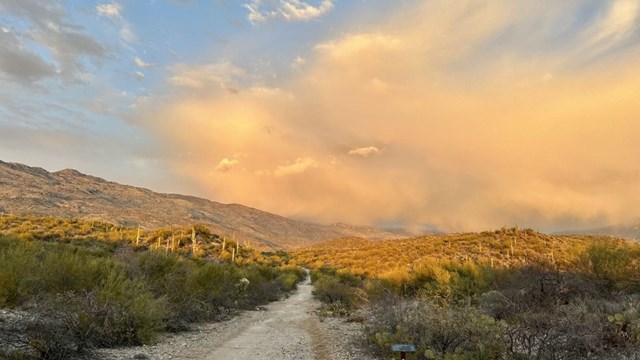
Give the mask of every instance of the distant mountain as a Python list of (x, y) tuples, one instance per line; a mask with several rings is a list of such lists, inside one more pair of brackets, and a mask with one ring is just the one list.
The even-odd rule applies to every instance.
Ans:
[(572, 234), (579, 235), (588, 235), (609, 236), (626, 239), (635, 240), (640, 240), (640, 220), (636, 220), (636, 221), (623, 224), (620, 224), (593, 229), (564, 231), (555, 234), (568, 235)]
[(191, 196), (158, 193), (145, 189), (111, 182), (70, 169), (50, 173), (42, 168), (0, 161), (0, 212), (24, 215), (35, 215), (59, 217), (69, 217), (100, 220), (127, 226), (150, 228), (173, 226), (187, 226), (195, 223), (207, 225), (220, 234), (240, 240), (247, 240), (258, 246), (273, 248), (286, 248), (308, 245), (340, 237), (358, 237), (376, 240), (402, 237), (397, 234), (370, 227), (353, 226), (342, 224), (322, 225), (294, 220), (237, 204), (224, 204)]

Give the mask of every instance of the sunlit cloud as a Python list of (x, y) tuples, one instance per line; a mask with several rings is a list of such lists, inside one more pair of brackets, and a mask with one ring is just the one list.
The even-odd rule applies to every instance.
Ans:
[(140, 58), (138, 57), (134, 57), (134, 62), (138, 67), (143, 68), (147, 68), (151, 66), (151, 65)]
[(291, 175), (300, 174), (310, 169), (318, 167), (318, 162), (312, 158), (307, 157), (303, 158), (298, 158), (292, 163), (284, 165), (278, 166), (273, 173), (274, 175), (279, 177), (283, 176), (287, 176)]
[[(205, 65), (178, 64), (171, 68), (172, 96), (150, 104), (138, 119), (170, 148), (192, 151), (192, 158), (169, 159), (175, 173), (187, 174), (214, 198), (229, 202), (238, 202), (286, 215), (326, 222), (342, 221), (369, 225), (384, 221), (415, 227), (430, 225), (446, 231), (477, 230), (513, 225), (552, 229), (583, 227), (637, 216), (636, 206), (640, 199), (640, 164), (634, 155), (640, 153), (640, 143), (632, 136), (640, 131), (637, 83), (640, 78), (639, 49), (630, 40), (637, 31), (636, 17), (625, 13), (634, 9), (632, 2), (613, 2), (590, 20), (566, 26), (563, 16), (577, 17), (584, 12), (581, 1), (555, 2), (454, 2), (442, 0), (425, 2), (399, 10), (386, 21), (320, 41), (304, 58), (304, 65), (284, 81), (266, 86), (261, 77), (226, 61)], [(242, 151), (242, 170), (210, 175), (197, 170), (210, 166), (210, 159)], [(617, 42), (615, 56), (608, 55), (613, 47), (590, 51), (585, 50), (610, 40)], [(219, 91), (232, 82), (238, 94)]]
[(366, 147), (356, 148), (349, 151), (348, 154), (351, 155), (357, 156), (366, 157), (376, 154), (378, 154), (380, 151), (377, 147), (373, 146), (368, 146)]
[(216, 171), (222, 172), (226, 172), (230, 170), (239, 164), (239, 160), (235, 159), (223, 158), (217, 165), (215, 168)]

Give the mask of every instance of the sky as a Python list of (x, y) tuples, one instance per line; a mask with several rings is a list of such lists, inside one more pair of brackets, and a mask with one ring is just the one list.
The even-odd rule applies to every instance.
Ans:
[(39, 166), (51, 171), (67, 168), (156, 191), (195, 195), (226, 203), (239, 203), (293, 218), (316, 222), (401, 227), (409, 230), (476, 231), (517, 225), (544, 231), (589, 228), (621, 222), (640, 217), (640, 0), (393, 0), (0, 0), (0, 160)]

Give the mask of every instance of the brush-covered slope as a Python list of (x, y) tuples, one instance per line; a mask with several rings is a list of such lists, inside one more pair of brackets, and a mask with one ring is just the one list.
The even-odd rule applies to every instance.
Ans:
[(332, 240), (305, 248), (293, 250), (292, 255), (297, 262), (312, 268), (328, 267), (345, 270), (351, 273), (377, 276), (392, 272), (398, 269), (410, 269), (426, 260), (482, 263), (495, 268), (508, 268), (544, 264), (560, 269), (565, 269), (573, 265), (591, 244), (605, 243), (613, 247), (624, 244), (636, 247), (640, 249), (640, 245), (620, 239), (605, 237), (578, 235), (549, 235), (537, 232), (530, 229), (504, 228), (500, 230), (477, 233), (463, 233), (431, 235), (405, 239), (377, 241), (353, 238)]

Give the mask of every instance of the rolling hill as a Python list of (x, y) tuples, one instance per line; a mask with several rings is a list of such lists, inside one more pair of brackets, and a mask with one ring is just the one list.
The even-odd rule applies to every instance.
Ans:
[(195, 223), (208, 226), (217, 233), (243, 241), (247, 240), (262, 248), (288, 248), (308, 245), (340, 237), (360, 237), (375, 240), (398, 238), (399, 235), (371, 227), (352, 226), (343, 224), (323, 225), (294, 220), (238, 204), (226, 204), (186, 195), (156, 193), (147, 189), (119, 184), (70, 169), (52, 172), (36, 167), (0, 161), (0, 212), (21, 215), (35, 215), (99, 220), (131, 227), (141, 227), (149, 229), (168, 226), (188, 226)]

